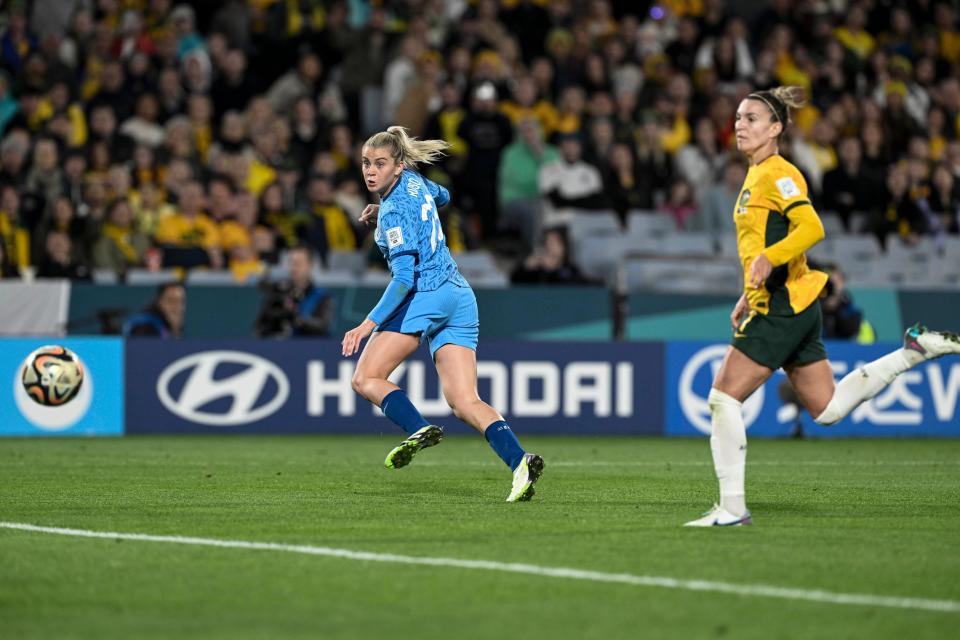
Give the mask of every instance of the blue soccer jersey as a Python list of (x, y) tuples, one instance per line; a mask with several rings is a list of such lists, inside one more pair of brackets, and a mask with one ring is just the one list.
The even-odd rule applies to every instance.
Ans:
[(392, 189), (381, 200), (375, 237), (376, 243), (392, 268), (392, 259), (404, 255), (413, 255), (415, 260), (414, 275), (414, 291), (433, 291), (449, 280), (461, 286), (467, 286), (447, 248), (437, 208), (449, 203), (449, 192), (443, 187), (423, 177), (413, 170), (405, 169)]

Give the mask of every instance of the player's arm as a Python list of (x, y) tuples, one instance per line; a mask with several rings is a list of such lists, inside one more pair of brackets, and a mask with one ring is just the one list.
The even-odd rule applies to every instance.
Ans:
[(769, 199), (784, 216), (789, 220), (791, 229), (785, 238), (766, 248), (753, 262), (750, 267), (749, 280), (751, 286), (760, 288), (775, 267), (781, 266), (800, 256), (825, 237), (823, 225), (809, 200), (805, 183), (799, 175), (796, 180), (792, 177), (787, 176), (771, 182), (769, 186)]
[(809, 201), (804, 200), (794, 202), (786, 207), (784, 213), (791, 223), (792, 229), (785, 238), (765, 249), (763, 253), (774, 267), (785, 264), (804, 253), (825, 238), (825, 230), (819, 217)]
[(361, 324), (346, 333), (342, 342), (342, 355), (349, 357), (358, 351), (361, 343), (401, 305), (413, 287), (413, 279), (415, 258), (413, 253), (404, 253), (391, 258), (390, 264), (393, 277), (384, 292), (379, 302)]
[(446, 188), (430, 180), (424, 179), (428, 190), (433, 198), (438, 209), (439, 208), (445, 206), (450, 202), (450, 193)]

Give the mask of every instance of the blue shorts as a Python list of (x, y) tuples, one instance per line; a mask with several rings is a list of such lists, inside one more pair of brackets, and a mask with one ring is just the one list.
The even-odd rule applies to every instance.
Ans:
[(400, 306), (376, 330), (419, 335), (421, 342), (426, 338), (433, 358), (437, 349), (446, 344), (454, 344), (476, 350), (479, 336), (479, 320), (476, 299), (472, 289), (447, 281), (434, 291), (418, 291), (408, 296)]

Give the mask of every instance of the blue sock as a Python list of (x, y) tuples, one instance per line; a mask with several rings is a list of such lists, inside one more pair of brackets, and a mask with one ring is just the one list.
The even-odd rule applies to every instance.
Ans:
[(386, 395), (381, 404), (381, 409), (388, 418), (403, 429), (410, 436), (423, 427), (429, 424), (411, 402), (403, 390), (398, 389)]
[(501, 420), (493, 423), (489, 425), (484, 434), (491, 447), (511, 470), (515, 469), (520, 463), (525, 453), (510, 427), (506, 422)]

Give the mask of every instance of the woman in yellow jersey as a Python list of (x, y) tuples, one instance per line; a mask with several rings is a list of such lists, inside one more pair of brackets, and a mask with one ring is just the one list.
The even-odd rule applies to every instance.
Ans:
[(824, 237), (824, 228), (808, 197), (807, 186), (800, 172), (779, 154), (779, 140), (790, 121), (791, 110), (802, 105), (802, 88), (781, 87), (752, 93), (740, 102), (736, 115), (735, 133), (738, 149), (746, 155), (750, 166), (734, 210), (739, 255), (744, 270), (743, 292), (731, 315), (733, 341), (717, 374), (708, 399), (712, 424), (711, 449), (720, 488), (720, 504), (687, 526), (735, 526), (753, 523), (745, 502), (744, 489), (746, 442), (742, 403), (782, 366), (805, 407), (819, 424), (833, 425), (864, 401), (875, 396), (898, 375), (921, 362), (947, 354), (960, 353), (960, 338), (956, 334), (930, 331), (917, 324), (905, 333), (904, 347), (865, 365), (836, 383), (820, 336), (822, 320), (818, 298), (828, 278), (825, 273), (809, 269), (804, 253)]

